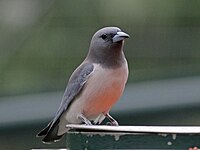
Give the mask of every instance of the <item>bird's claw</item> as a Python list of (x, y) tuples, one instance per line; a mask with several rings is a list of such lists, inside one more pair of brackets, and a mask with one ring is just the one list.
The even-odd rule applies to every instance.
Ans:
[(91, 120), (89, 120), (82, 114), (81, 113), (78, 117), (79, 120), (80, 118), (81, 122), (82, 122), (86, 125), (91, 125), (93, 124), (89, 121)]
[(115, 122), (107, 122), (106, 125), (113, 126), (119, 126), (118, 122), (117, 121)]
[(111, 116), (110, 116), (107, 112), (106, 117), (110, 122), (107, 122), (107, 125), (115, 126), (119, 126), (118, 122)]

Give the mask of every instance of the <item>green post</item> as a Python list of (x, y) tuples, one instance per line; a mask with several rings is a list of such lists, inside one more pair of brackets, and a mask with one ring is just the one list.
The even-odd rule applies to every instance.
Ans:
[[(167, 131), (170, 127), (163, 128), (163, 132), (157, 132), (157, 130), (153, 131), (151, 130), (148, 132), (146, 128), (143, 133), (142, 129), (137, 131), (132, 132), (132, 131), (128, 132), (128, 130), (118, 130), (117, 132), (118, 127), (108, 127), (107, 131), (106, 128), (102, 130), (102, 128), (98, 129), (98, 126), (94, 128), (89, 126), (71, 126), (66, 136), (67, 138), (67, 149), (74, 150), (102, 150), (111, 149), (109, 150), (118, 149), (173, 149), (179, 149), (188, 150), (189, 147), (200, 147), (200, 128), (196, 128), (190, 127), (185, 128), (185, 131), (178, 130), (182, 127), (173, 127), (177, 129), (177, 134), (175, 129), (173, 132)], [(192, 130), (197, 129), (199, 130)], [(126, 126), (123, 127), (126, 128)]]

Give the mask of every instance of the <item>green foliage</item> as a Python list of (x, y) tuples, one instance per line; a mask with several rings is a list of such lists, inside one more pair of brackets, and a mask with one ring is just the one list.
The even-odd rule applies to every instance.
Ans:
[[(30, 0), (31, 3), (25, 2), (16, 4), (11, 2), (7, 3), (4, 0), (0, 6), (0, 32), (1, 36), (0, 41), (0, 96), (7, 95), (39, 92), (64, 89), (66, 82), (73, 70), (84, 58), (87, 53), (91, 37), (95, 31), (104, 26), (118, 26), (131, 35), (131, 38), (126, 41), (125, 48), (125, 52), (129, 62), (130, 70), (130, 75), (129, 82), (185, 76), (194, 75), (199, 75), (200, 71), (199, 67), (200, 63), (200, 42), (200, 27), (200, 12), (199, 10), (200, 2), (195, 0), (191, 1), (184, 0), (180, 1), (168, 0), (129, 0), (123, 1), (119, 0), (85, 1), (67, 1), (63, 0), (59, 1), (38, 1)], [(7, 7), (12, 9), (12, 11), (6, 11)]]

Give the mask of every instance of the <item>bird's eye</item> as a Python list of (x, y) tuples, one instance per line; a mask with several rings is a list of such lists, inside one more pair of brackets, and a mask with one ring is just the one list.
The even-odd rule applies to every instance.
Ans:
[(105, 34), (101, 35), (102, 40), (103, 39), (106, 39), (108, 37), (106, 36), (108, 35)]

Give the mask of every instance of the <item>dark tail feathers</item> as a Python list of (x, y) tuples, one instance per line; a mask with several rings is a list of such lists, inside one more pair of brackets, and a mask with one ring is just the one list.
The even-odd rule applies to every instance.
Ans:
[(62, 137), (64, 135), (57, 135), (58, 131), (58, 121), (57, 121), (53, 124), (52, 125), (52, 121), (46, 126), (48, 127), (46, 127), (37, 134), (38, 137), (44, 136), (45, 137), (41, 140), (45, 143), (48, 144), (50, 144), (54, 142), (59, 141)]

